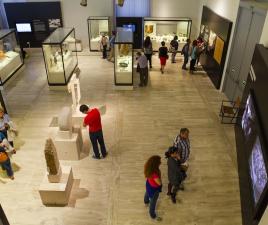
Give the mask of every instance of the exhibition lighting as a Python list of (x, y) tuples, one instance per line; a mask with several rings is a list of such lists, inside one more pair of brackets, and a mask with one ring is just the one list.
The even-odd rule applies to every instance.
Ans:
[(86, 7), (87, 5), (87, 0), (81, 0), (80, 5)]
[(117, 0), (117, 5), (121, 7), (123, 7), (124, 1), (125, 0)]

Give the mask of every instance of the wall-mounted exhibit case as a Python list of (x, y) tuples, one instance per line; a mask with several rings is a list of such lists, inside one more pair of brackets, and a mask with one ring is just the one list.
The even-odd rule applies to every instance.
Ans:
[(267, 97), (268, 93), (267, 89), (268, 81), (267, 73), (268, 67), (268, 50), (262, 45), (256, 45), (247, 80), (242, 99), (243, 106), (240, 110), (241, 120), (235, 128), (237, 159), (240, 189), (241, 210), (242, 214), (243, 225), (258, 225), (265, 211), (266, 215), (268, 211), (267, 205), (268, 201), (268, 181), (267, 177), (268, 171), (268, 120), (267, 116), (268, 114)]
[(191, 29), (192, 21), (190, 18), (144, 18), (144, 38), (146, 38), (146, 36), (150, 36), (150, 37), (152, 41), (153, 49), (154, 51), (158, 51), (159, 47), (161, 47), (161, 42), (163, 41), (165, 42), (167, 47), (169, 48), (170, 44), (176, 34), (178, 36), (179, 46), (178, 52), (179, 50), (180, 52), (183, 46), (186, 42), (187, 38), (190, 38)]
[(74, 28), (58, 28), (42, 43), (42, 47), (47, 75), (48, 83), (51, 86), (62, 86), (67, 85), (72, 74), (78, 63), (77, 55), (76, 50), (74, 53), (72, 50), (69, 43), (72, 43), (72, 40), (75, 39), (75, 32)]
[(6, 30), (0, 30), (0, 80), (1, 84), (3, 84), (10, 79), (15, 72), (23, 65), (23, 60), (21, 52), (21, 49), (17, 41), (16, 37), (16, 33), (14, 29), (8, 29)]
[(124, 86), (133, 86), (133, 32), (129, 31), (126, 31), (120, 28), (117, 32), (116, 40), (114, 44), (115, 58), (114, 69), (114, 73), (115, 85)]
[(204, 49), (200, 57), (200, 62), (203, 68), (207, 73), (215, 87), (219, 90), (220, 86), (225, 63), (226, 55), (227, 53), (229, 42), (232, 26), (232, 22), (218, 15), (210, 9), (204, 5), (203, 10), (200, 31), (200, 35), (204, 41)]
[(100, 42), (103, 35), (105, 35), (109, 40), (109, 33), (110, 35), (109, 28), (109, 17), (90, 17), (87, 19), (88, 27), (89, 45), (90, 52), (91, 51), (100, 51), (101, 49), (101, 47)]

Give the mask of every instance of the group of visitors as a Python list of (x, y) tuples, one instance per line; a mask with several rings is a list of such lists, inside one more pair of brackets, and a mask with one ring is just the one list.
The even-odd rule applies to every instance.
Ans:
[(10, 119), (8, 115), (9, 114), (6, 114), (2, 106), (0, 106), (0, 163), (2, 170), (6, 171), (7, 174), (10, 179), (14, 180), (14, 174), (11, 163), (10, 159), (12, 155), (16, 153), (16, 151), (14, 148), (13, 138), (17, 133), (17, 131), (14, 124)]
[[(167, 195), (171, 196), (171, 201), (176, 204), (176, 195), (179, 190), (184, 190), (183, 182), (187, 177), (186, 173), (188, 168), (188, 162), (190, 151), (189, 130), (186, 128), (182, 128), (177, 136), (174, 141), (173, 146), (169, 148), (165, 155), (167, 159), (168, 171), (168, 190)], [(160, 167), (161, 161), (161, 156), (155, 155), (149, 158), (145, 164), (144, 169), (144, 173), (146, 180), (146, 189), (144, 197), (144, 203), (149, 206), (149, 214), (151, 218), (161, 222), (162, 218), (157, 215), (155, 211), (156, 205), (160, 192), (162, 192), (162, 184)]]

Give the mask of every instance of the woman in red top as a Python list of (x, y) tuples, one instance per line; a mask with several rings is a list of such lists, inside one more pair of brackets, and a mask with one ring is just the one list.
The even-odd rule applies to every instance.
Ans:
[(161, 43), (161, 47), (159, 49), (159, 56), (161, 67), (160, 72), (161, 70), (162, 75), (164, 73), (164, 69), (166, 64), (166, 60), (168, 59), (168, 50), (166, 46), (165, 47), (165, 43), (163, 40)]
[(161, 173), (159, 167), (161, 163), (161, 157), (157, 155), (154, 155), (148, 159), (144, 167), (144, 173), (146, 178), (146, 190), (144, 198), (144, 203), (146, 204), (150, 204), (149, 211), (149, 213), (152, 219), (156, 219), (156, 220), (161, 222), (162, 218), (156, 215), (155, 210), (157, 200), (159, 196), (159, 192), (161, 192), (162, 186), (161, 177)]

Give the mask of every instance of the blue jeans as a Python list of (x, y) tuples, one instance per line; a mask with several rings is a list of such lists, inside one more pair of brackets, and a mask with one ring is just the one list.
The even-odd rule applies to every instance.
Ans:
[(2, 169), (6, 170), (7, 174), (9, 177), (13, 176), (13, 172), (11, 164), (10, 159), (5, 160), (7, 161), (1, 163), (1, 165)]
[(89, 134), (90, 138), (93, 148), (93, 152), (94, 150), (95, 157), (100, 158), (100, 156), (98, 144), (99, 143), (101, 150), (102, 156), (105, 157), (106, 155), (106, 151), (103, 135), (102, 130), (99, 131), (94, 132), (90, 132)]
[(156, 214), (155, 211), (156, 205), (159, 195), (159, 191), (156, 191), (151, 199), (149, 197), (148, 193), (146, 192), (145, 191), (144, 202), (146, 204), (150, 203), (148, 204), (150, 204), (149, 207), (149, 213), (152, 219), (153, 217), (153, 219), (156, 218)]

